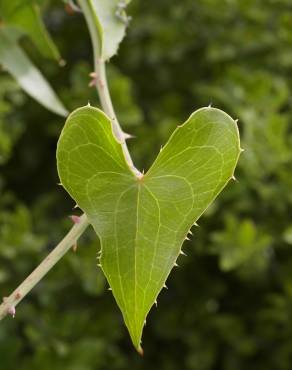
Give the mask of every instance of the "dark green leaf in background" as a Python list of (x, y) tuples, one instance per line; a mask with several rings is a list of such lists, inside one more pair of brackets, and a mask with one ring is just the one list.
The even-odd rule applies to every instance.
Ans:
[(0, 20), (2, 17), (2, 26), (14, 26), (23, 34), (29, 36), (43, 56), (61, 61), (60, 55), (58, 50), (47, 30), (42, 20), (40, 10), (37, 1), (31, 0), (2, 0), (0, 4)]
[(62, 116), (66, 116), (68, 112), (49, 84), (38, 69), (30, 60), (25, 53), (19, 46), (17, 42), (17, 33), (12, 29), (4, 29), (0, 29), (0, 62), (5, 69), (16, 79), (19, 84), (28, 94), (45, 107), (53, 112)]

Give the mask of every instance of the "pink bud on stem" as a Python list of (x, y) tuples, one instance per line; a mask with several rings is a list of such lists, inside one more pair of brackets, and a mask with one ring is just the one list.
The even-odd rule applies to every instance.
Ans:
[(11, 307), (8, 307), (7, 311), (9, 315), (10, 315), (14, 318), (15, 318), (16, 310), (14, 306), (9, 306)]
[(73, 223), (75, 224), (79, 224), (81, 220), (79, 216), (75, 215), (70, 215), (72, 216), (69, 216)]

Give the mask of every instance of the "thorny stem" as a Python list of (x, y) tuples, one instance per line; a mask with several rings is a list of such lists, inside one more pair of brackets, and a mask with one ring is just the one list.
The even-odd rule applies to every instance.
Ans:
[[(74, 225), (63, 239), (29, 276), (19, 285), (9, 297), (4, 297), (3, 302), (0, 306), (0, 321), (8, 314), (14, 315), (16, 306), (53, 267), (77, 241), (89, 225), (86, 215), (84, 213), (80, 218), (79, 222)], [(102, 108), (111, 120), (114, 133), (117, 139), (121, 144), (126, 159), (130, 168), (137, 177), (141, 176), (140, 171), (135, 168), (126, 144), (125, 136), (120, 126), (113, 108), (106, 77), (105, 66), (105, 62), (99, 57), (100, 53), (100, 42), (95, 28), (94, 19), (94, 11), (89, 6), (87, 0), (79, 0), (80, 7), (83, 12), (90, 34), (92, 42), (94, 54), (94, 64), (96, 80), (96, 86)]]
[(79, 5), (84, 15), (88, 28), (93, 48), (94, 66), (95, 71), (94, 75), (95, 83), (102, 107), (104, 111), (111, 120), (112, 122), (113, 131), (117, 139), (121, 144), (126, 160), (133, 173), (138, 177), (140, 177), (141, 173), (134, 165), (127, 146), (124, 132), (122, 130), (115, 113), (112, 103), (108, 87), (105, 68), (105, 62), (101, 56), (102, 52), (102, 41), (100, 37), (100, 32), (98, 32), (99, 22), (95, 15), (95, 11), (92, 7), (91, 2), (87, 0), (79, 0)]
[(126, 143), (125, 135), (121, 128), (116, 116), (111, 100), (107, 82), (105, 67), (105, 63), (99, 59), (95, 57), (95, 63), (96, 85), (97, 89), (104, 112), (108, 115), (112, 122), (113, 131), (117, 139), (120, 143), (122, 147), (125, 158), (132, 172), (138, 177), (142, 176), (140, 172), (134, 165)]
[(88, 226), (88, 222), (85, 214), (80, 217), (80, 222), (75, 224), (64, 238), (30, 275), (18, 286), (12, 294), (8, 297), (3, 298), (3, 302), (0, 307), (0, 320), (4, 318), (10, 312), (11, 308), (14, 308), (31, 290), (51, 269), (65, 254), (75, 243), (76, 241)]

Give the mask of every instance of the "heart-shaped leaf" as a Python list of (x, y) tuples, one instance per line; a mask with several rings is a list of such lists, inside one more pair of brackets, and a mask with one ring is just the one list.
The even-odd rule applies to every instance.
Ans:
[(126, 161), (120, 144), (113, 135), (110, 119), (101, 111), (92, 107), (86, 107), (75, 110), (68, 118), (59, 140), (57, 151), (58, 172), (63, 186), (86, 214), (101, 241), (100, 265), (105, 274), (122, 313), (135, 347), (140, 350), (141, 336), (146, 316), (154, 303), (181, 251), (182, 245), (191, 227), (220, 192), (232, 177), (240, 152), (238, 128), (235, 121), (224, 112), (213, 108), (203, 108), (193, 113), (187, 121), (176, 129), (146, 174), (138, 178), (131, 171)]

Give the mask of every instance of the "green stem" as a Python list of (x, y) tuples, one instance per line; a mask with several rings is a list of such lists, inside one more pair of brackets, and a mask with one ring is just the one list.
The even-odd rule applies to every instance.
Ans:
[(137, 177), (141, 177), (141, 173), (134, 165), (127, 146), (124, 132), (122, 130), (114, 110), (109, 91), (106, 75), (105, 61), (101, 58), (102, 48), (102, 41), (100, 35), (102, 34), (101, 27), (93, 9), (90, 0), (79, 0), (79, 5), (84, 15), (92, 42), (95, 74), (95, 82), (103, 111), (105, 112), (112, 122), (113, 131), (117, 139), (120, 143), (122, 147), (124, 155), (129, 166), (133, 172)]
[[(103, 111), (111, 118), (113, 131), (117, 139), (121, 144), (124, 154), (129, 166), (138, 178), (142, 174), (135, 168), (126, 144), (125, 136), (117, 119), (112, 103), (107, 83), (105, 67), (105, 62), (99, 57), (101, 48), (101, 42), (98, 38), (96, 30), (98, 20), (94, 18), (94, 12), (90, 7), (90, 1), (86, 0), (79, 0), (79, 4), (82, 10), (87, 23), (92, 42), (94, 54), (94, 64), (96, 79), (96, 84), (97, 90)], [(5, 297), (0, 307), (0, 320), (4, 318), (7, 314), (12, 314), (16, 306), (53, 267), (77, 241), (89, 225), (86, 215), (84, 214), (80, 217), (80, 221), (72, 227), (68, 233), (62, 240), (31, 274), (19, 285), (9, 297)]]
[(51, 269), (64, 255), (76, 242), (83, 233), (89, 224), (85, 214), (80, 217), (80, 221), (74, 225), (68, 233), (62, 240), (54, 249), (41, 263), (15, 290), (12, 294), (8, 297), (3, 298), (3, 302), (0, 307), (0, 320), (4, 318), (10, 311), (11, 308), (15, 308), (16, 306), (31, 290)]

